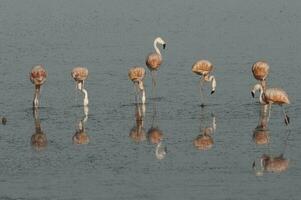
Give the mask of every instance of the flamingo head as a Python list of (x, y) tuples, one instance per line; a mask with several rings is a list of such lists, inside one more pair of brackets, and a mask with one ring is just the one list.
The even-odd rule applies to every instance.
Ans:
[(166, 47), (166, 43), (161, 37), (157, 37), (155, 40), (157, 44), (158, 43), (162, 45), (163, 45), (163, 49), (167, 48)]

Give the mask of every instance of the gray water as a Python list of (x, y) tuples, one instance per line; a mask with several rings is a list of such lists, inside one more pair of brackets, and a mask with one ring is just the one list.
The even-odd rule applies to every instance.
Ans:
[[(236, 0), (146, 1), (134, 0), (122, 1), (72, 0), (66, 1), (0, 0), (0, 85), (0, 114), (7, 118), (7, 125), (0, 125), (0, 199), (65, 199), (213, 199), (238, 199), (300, 199), (301, 158), (299, 147), (301, 142), (300, 129), (300, 119), (301, 97), (300, 92), (301, 12), (301, 0), (258, 0), (246, 1)], [(158, 73), (156, 126), (163, 132), (162, 144), (167, 148), (165, 159), (158, 160), (155, 155), (155, 145), (146, 140), (138, 143), (134, 142), (128, 135), (135, 124), (134, 86), (128, 79), (126, 70), (135, 65), (144, 66), (145, 56), (153, 50), (152, 43), (156, 36), (161, 36), (167, 43), (167, 49), (162, 52), (164, 61)], [(269, 85), (283, 87), (290, 96), (291, 104), (286, 108), (291, 119), (290, 127), (285, 127), (279, 106), (273, 106), (269, 125), (270, 141), (268, 145), (256, 145), (252, 139), (253, 130), (257, 125), (259, 117), (259, 107), (258, 98), (252, 99), (249, 89), (256, 83), (251, 73), (251, 65), (260, 58), (270, 63)], [(28, 74), (32, 66), (42, 63), (48, 71), (48, 78), (42, 89), (40, 116), (42, 129), (48, 140), (47, 148), (38, 150), (31, 146), (30, 139), (35, 132), (35, 126), (31, 108), (34, 88), (29, 79)], [(73, 145), (72, 138), (76, 131), (78, 122), (84, 117), (81, 94), (76, 91), (70, 72), (78, 64), (88, 68), (90, 73), (86, 85), (90, 99), (88, 120), (85, 125), (90, 141), (88, 145)], [(191, 72), (191, 66), (197, 59), (209, 59), (215, 66), (214, 74), (217, 80), (217, 89), (215, 95), (209, 96), (210, 88), (206, 90), (207, 106), (201, 109), (198, 88), (199, 77)], [(289, 168), (281, 173), (264, 172), (262, 176), (256, 176), (251, 164), (263, 154), (278, 155), (282, 153), (289, 162)], [(212, 124), (212, 113), (216, 119), (216, 130), (212, 137), (214, 141), (213, 147), (206, 151), (197, 150), (193, 145), (193, 140), (200, 134), (200, 130)], [(148, 98), (144, 127), (146, 131), (152, 126), (153, 99)], [(148, 70), (145, 81), (147, 97), (151, 97), (151, 79)]]

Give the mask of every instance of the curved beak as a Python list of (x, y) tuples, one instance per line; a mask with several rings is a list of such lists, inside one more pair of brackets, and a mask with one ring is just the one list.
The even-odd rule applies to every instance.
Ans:
[(251, 90), (251, 94), (253, 98), (255, 97), (255, 93), (252, 91)]
[(167, 48), (166, 47), (166, 43), (163, 44), (163, 49)]

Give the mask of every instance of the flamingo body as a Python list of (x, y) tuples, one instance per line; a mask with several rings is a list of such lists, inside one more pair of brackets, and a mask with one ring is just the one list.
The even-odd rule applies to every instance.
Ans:
[(88, 69), (84, 67), (79, 67), (81, 66), (77, 67), (76, 67), (72, 70), (71, 75), (75, 81), (79, 82), (82, 81), (86, 80), (88, 76)]
[(283, 90), (279, 88), (268, 88), (263, 94), (263, 99), (266, 104), (268, 104), (272, 103), (281, 105), (284, 104), (290, 104), (290, 102), (287, 93)]
[(33, 67), (30, 73), (30, 79), (31, 81), (34, 85), (39, 86), (41, 85), (46, 81), (47, 73), (43, 66), (44, 65), (38, 65)]
[(160, 54), (153, 52), (155, 53), (151, 53), (147, 56), (146, 60), (146, 64), (149, 69), (149, 70), (153, 71), (151, 70), (158, 70), (158, 69), (160, 66), (162, 62), (162, 56)]
[(137, 81), (142, 81), (144, 79), (145, 75), (145, 69), (141, 67), (133, 67), (129, 69), (128, 74), (130, 80), (134, 82)]
[(194, 63), (192, 67), (192, 71), (197, 74), (203, 76), (201, 75), (205, 76), (209, 74), (213, 70), (213, 66), (211, 62), (207, 60), (200, 60), (195, 63)]
[(255, 63), (252, 67), (252, 71), (254, 78), (260, 81), (265, 81), (266, 77), (267, 78), (269, 71), (269, 66), (267, 62), (261, 61), (259, 61)]

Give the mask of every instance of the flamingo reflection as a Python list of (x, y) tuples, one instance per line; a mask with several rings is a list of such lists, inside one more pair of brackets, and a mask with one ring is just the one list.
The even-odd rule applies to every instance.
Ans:
[(142, 104), (136, 103), (135, 110), (135, 124), (131, 130), (130, 131), (129, 136), (134, 142), (138, 143), (143, 141), (147, 138), (145, 138), (144, 119), (144, 114), (145, 108), (142, 107), (145, 107), (145, 104)]
[(253, 134), (253, 140), (256, 144), (261, 145), (268, 144), (269, 142), (269, 134), (268, 123), (269, 119), (268, 114), (266, 111), (268, 109), (268, 105), (261, 105), (260, 108), (261, 108), (260, 110), (259, 121), (257, 127), (254, 129)]
[(6, 125), (7, 119), (4, 117), (0, 117), (0, 122), (1, 120), (2, 125)]
[(88, 114), (89, 110), (88, 106), (84, 106), (84, 117), (79, 121), (77, 130), (72, 138), (74, 144), (88, 144), (90, 140), (88, 134), (86, 133), (85, 126), (86, 121), (87, 123), (88, 118)]
[[(281, 151), (282, 153), (275, 155), (270, 154), (272, 153), (264, 153), (257, 161), (255, 160), (252, 165), (252, 167), (254, 171), (256, 176), (262, 176), (264, 172), (280, 173), (285, 171), (288, 169), (289, 165), (289, 160), (284, 156), (288, 143), (287, 145), (289, 134), (287, 134), (284, 144), (284, 149)], [(258, 163), (259, 160), (259, 164)]]
[(285, 171), (288, 169), (289, 165), (289, 160), (285, 158), (283, 154), (281, 154), (278, 156), (273, 156), (265, 154), (263, 154), (260, 158), (260, 167), (261, 168), (257, 169), (256, 164), (256, 162), (254, 161), (252, 166), (255, 171), (255, 174), (258, 176), (262, 176), (264, 172), (280, 173)]
[(216, 120), (214, 114), (212, 114), (212, 125), (203, 129), (203, 131), (200, 127), (200, 129), (202, 133), (196, 137), (193, 141), (193, 144), (196, 149), (201, 150), (207, 150), (211, 149), (214, 143), (212, 136), (216, 129)]
[(38, 108), (34, 108), (33, 114), (34, 116), (35, 128), (35, 132), (31, 137), (31, 143), (32, 147), (33, 147), (37, 150), (43, 150), (47, 145), (47, 139), (46, 135), (42, 130), (39, 115), (39, 110)]
[(156, 99), (154, 99), (153, 104), (153, 114), (151, 127), (148, 131), (147, 133), (148, 141), (152, 144), (156, 144), (155, 153), (157, 159), (160, 160), (164, 159), (166, 155), (167, 151), (166, 147), (164, 146), (162, 142), (163, 140), (163, 135), (164, 135), (162, 131), (158, 126), (157, 117), (157, 110)]

